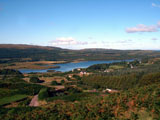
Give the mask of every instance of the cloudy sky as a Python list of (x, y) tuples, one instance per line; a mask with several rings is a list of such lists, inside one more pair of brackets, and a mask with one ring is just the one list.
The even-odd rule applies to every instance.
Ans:
[(53, 46), (72, 49), (95, 48), (118, 49), (153, 49), (155, 50), (160, 49), (160, 0), (0, 0), (0, 44), (28, 44), (48, 46)]

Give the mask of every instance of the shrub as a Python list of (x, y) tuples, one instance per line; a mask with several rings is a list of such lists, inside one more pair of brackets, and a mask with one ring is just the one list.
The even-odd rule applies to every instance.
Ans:
[(61, 80), (61, 84), (64, 84), (66, 82), (63, 80)]
[(94, 83), (93, 88), (98, 89), (102, 86), (99, 86), (101, 85), (95, 84)]
[(41, 100), (43, 100), (49, 97), (48, 89), (46, 88), (42, 88), (39, 93), (38, 95), (38, 99)]
[(56, 81), (52, 81), (51, 84), (52, 85), (58, 85), (60, 84)]
[(8, 78), (15, 77), (19, 78), (23, 78), (24, 77), (22, 73), (17, 70), (11, 69), (2, 69), (4, 70), (0, 70), (0, 75), (1, 75), (3, 80), (6, 80)]
[(71, 78), (67, 76), (66, 78), (68, 81), (72, 81), (72, 79)]
[(66, 86), (64, 90), (69, 94), (77, 93), (81, 93), (83, 91), (80, 89), (75, 87), (67, 86)]
[(74, 78), (78, 80), (81, 80), (81, 77), (77, 75), (73, 75)]
[(11, 69), (2, 69), (4, 70), (0, 70), (0, 75), (6, 75), (4, 76), (8, 75), (12, 75), (22, 77), (24, 77), (22, 73), (17, 70)]
[(30, 82), (35, 83), (41, 83), (41, 79), (40, 81), (38, 77), (31, 77), (30, 80)]

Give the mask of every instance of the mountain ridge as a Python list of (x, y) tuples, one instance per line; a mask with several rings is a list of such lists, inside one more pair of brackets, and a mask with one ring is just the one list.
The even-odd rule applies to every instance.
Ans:
[(66, 50), (81, 51), (101, 51), (106, 50), (111, 51), (109, 50), (113, 51), (111, 50), (122, 51), (156, 51), (154, 50), (143, 50), (139, 49), (131, 50), (128, 49), (124, 50), (118, 49), (114, 49), (100, 48), (91, 48), (77, 49), (62, 48), (61, 47), (49, 46), (36, 45), (24, 44), (0, 44), (0, 48), (12, 48), (21, 49), (34, 48), (38, 48), (52, 50), (57, 49)]

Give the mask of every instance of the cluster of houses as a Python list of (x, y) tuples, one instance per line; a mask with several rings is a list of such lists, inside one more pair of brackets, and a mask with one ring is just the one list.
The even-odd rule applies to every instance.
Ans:
[[(79, 72), (79, 76), (88, 75), (89, 75), (91, 74), (85, 71), (82, 71), (81, 68), (76, 68), (78, 69), (73, 69), (72, 72), (74, 72), (74, 70), (80, 71)], [(67, 77), (72, 78), (73, 75), (70, 75)]]
[(81, 71), (80, 74), (81, 75), (89, 75), (89, 73)]
[[(89, 73), (84, 71), (81, 71), (81, 68), (78, 68), (75, 70), (80, 71), (79, 74), (80, 76), (85, 75), (89, 75)], [(72, 73), (74, 70), (73, 68)]]

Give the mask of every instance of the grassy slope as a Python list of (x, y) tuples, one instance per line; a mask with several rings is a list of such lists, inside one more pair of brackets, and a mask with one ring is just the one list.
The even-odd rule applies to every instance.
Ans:
[(94, 96), (86, 100), (79, 102), (66, 102), (60, 101), (54, 102), (51, 104), (49, 104), (44, 107), (40, 107), (33, 109), (27, 107), (23, 108), (12, 108), (2, 109), (1, 115), (0, 118), (7, 119), (13, 119), (11, 120), (20, 119), (37, 119), (41, 120), (46, 119), (65, 120), (63, 119), (72, 120), (86, 120), (84, 119), (93, 120), (126, 120), (128, 119), (133, 120), (138, 119), (142, 120), (153, 119), (158, 119), (160, 116), (159, 111), (160, 113), (160, 106), (159, 102), (160, 98), (159, 94), (160, 90), (160, 84), (151, 84), (153, 85), (144, 86), (140, 88), (137, 88), (123, 92), (114, 94), (110, 94), (106, 96)]
[(21, 100), (27, 97), (27, 95), (17, 95), (19, 94), (8, 97), (5, 97), (1, 99), (0, 100), (0, 105), (4, 105), (7, 104)]
[(124, 59), (141, 58), (149, 56), (159, 56), (160, 54), (160, 52), (150, 51), (132, 50), (121, 50), (103, 49), (92, 49), (74, 50), (64, 49), (53, 47), (36, 46), (28, 45), (5, 45), (1, 44), (0, 47), (0, 56), (1, 62), (5, 62), (6, 58), (8, 60), (21, 61), (32, 60), (30, 61), (43, 60), (64, 60), (68, 61), (77, 60), (105, 60), (120, 59)]

